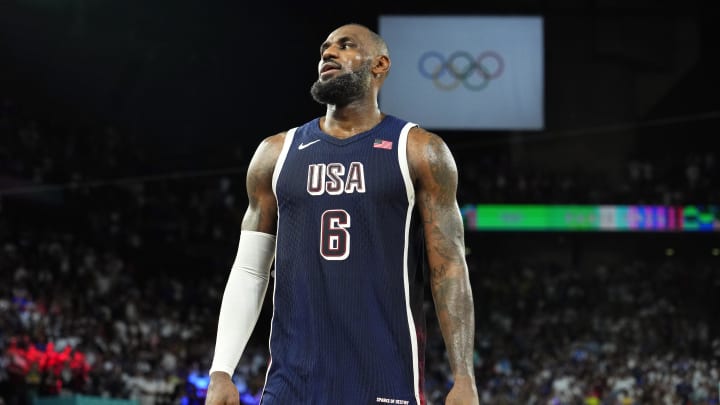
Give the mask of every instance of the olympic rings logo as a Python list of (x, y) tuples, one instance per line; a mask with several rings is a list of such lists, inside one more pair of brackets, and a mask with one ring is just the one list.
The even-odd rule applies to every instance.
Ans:
[(485, 51), (474, 57), (467, 51), (457, 51), (453, 53), (446, 59), (444, 55), (435, 51), (428, 51), (421, 56), (418, 63), (419, 72), (424, 77), (431, 80), (437, 88), (448, 91), (453, 90), (461, 84), (469, 90), (480, 91), (487, 87), (490, 81), (501, 76), (504, 70), (504, 61), (498, 53), (493, 51)]

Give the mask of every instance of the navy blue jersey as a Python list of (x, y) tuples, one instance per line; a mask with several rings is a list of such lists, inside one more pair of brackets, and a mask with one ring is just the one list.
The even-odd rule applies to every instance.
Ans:
[(414, 124), (387, 115), (375, 128), (346, 139), (338, 139), (322, 132), (318, 118), (288, 132), (274, 172), (273, 187), (278, 203), (277, 239), (270, 347), (271, 358), (262, 399), (263, 405), (338, 404), (424, 404), (423, 385), (425, 326), (422, 310), (425, 272), (425, 253), (421, 226), (414, 204), (415, 196), (406, 156), (407, 133)]

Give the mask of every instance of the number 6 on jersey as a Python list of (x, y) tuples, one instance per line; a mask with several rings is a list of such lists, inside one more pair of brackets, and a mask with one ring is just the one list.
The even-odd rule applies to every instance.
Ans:
[(327, 210), (323, 212), (321, 219), (320, 252), (323, 258), (327, 260), (344, 260), (349, 256), (350, 248), (350, 235), (347, 229), (351, 226), (350, 215), (344, 210), (338, 208), (333, 210)]

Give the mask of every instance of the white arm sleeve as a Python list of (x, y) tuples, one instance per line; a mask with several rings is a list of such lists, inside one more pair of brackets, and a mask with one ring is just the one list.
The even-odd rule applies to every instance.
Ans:
[(241, 231), (237, 254), (230, 273), (223, 295), (219, 316), (214, 356), (210, 372), (222, 371), (232, 376), (258, 319), (262, 306), (269, 281), (271, 265), (273, 261), (275, 252), (275, 236), (270, 234), (251, 231)]

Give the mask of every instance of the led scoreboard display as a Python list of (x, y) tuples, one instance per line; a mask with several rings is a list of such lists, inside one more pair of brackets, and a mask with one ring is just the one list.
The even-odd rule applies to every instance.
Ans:
[(596, 231), (663, 232), (720, 232), (720, 206), (712, 205), (662, 206), (648, 205), (472, 205), (468, 204), (461, 208), (466, 229), (485, 231)]

